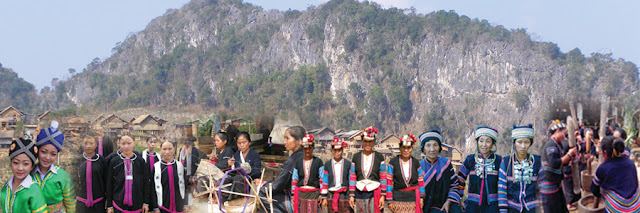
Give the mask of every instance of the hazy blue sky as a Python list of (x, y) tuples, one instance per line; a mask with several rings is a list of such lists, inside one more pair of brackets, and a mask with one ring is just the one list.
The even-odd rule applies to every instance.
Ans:
[[(96, 57), (103, 59), (111, 55), (111, 50), (117, 42), (123, 41), (128, 34), (140, 31), (154, 18), (162, 15), (169, 8), (179, 8), (189, 1), (183, 0), (125, 0), (91, 1), (74, 0), (58, 1), (36, 0), (32, 1), (1, 1), (0, 6), (0, 62), (5, 67), (11, 68), (26, 80), (41, 88), (50, 84), (52, 78), (68, 78), (68, 68), (74, 68), (79, 72)], [(401, 8), (415, 7), (418, 13), (428, 13), (439, 10), (453, 10), (462, 15), (466, 15), (472, 18), (486, 19), (494, 25), (502, 25), (508, 28), (526, 28), (534, 40), (555, 42), (564, 53), (578, 46), (586, 56), (594, 52), (605, 53), (612, 53), (615, 58), (621, 57), (636, 64), (640, 63), (640, 1), (528, 1), (466, 0), (448, 1), (414, 0), (374, 0), (386, 7), (394, 6)], [(326, 0), (248, 0), (248, 2), (270, 9), (286, 10), (290, 8), (304, 11), (308, 6), (322, 4)]]

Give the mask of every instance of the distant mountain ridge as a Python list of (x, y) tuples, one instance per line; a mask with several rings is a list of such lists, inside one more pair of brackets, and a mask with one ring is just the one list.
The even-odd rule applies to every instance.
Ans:
[(360, 128), (369, 125), (400, 135), (408, 131), (442, 129), (449, 142), (462, 146), (477, 125), (488, 125), (498, 128), (504, 141), (508, 141), (511, 125), (533, 123), (539, 135), (543, 135), (552, 107), (559, 101), (575, 100), (589, 102), (604, 96), (620, 99), (638, 90), (638, 70), (635, 64), (603, 54), (593, 54), (585, 58), (578, 48), (563, 54), (554, 43), (533, 41), (524, 29), (508, 30), (501, 26), (491, 26), (487, 20), (479, 20), (444, 11), (420, 15), (409, 9), (383, 9), (375, 3), (350, 0), (334, 0), (305, 11), (285, 11), (267, 10), (236, 0), (194, 0), (179, 9), (171, 10), (150, 22), (143, 31), (133, 34), (113, 48), (111, 58), (92, 61), (84, 71), (59, 84), (47, 94), (60, 96), (58, 108), (75, 105), (110, 110), (146, 106), (155, 107), (201, 105), (206, 108), (229, 111), (250, 116), (296, 111), (309, 129), (324, 125), (344, 129)]

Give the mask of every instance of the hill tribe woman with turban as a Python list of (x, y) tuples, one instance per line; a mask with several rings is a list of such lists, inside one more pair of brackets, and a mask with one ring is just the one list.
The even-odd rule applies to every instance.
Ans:
[(296, 213), (300, 212), (305, 213), (318, 213), (318, 205), (320, 201), (320, 185), (322, 182), (321, 178), (324, 173), (324, 169), (322, 160), (314, 156), (313, 157), (314, 143), (314, 136), (308, 134), (303, 137), (301, 145), (304, 153), (303, 159), (296, 162), (292, 175), (292, 181), (291, 185), (294, 198), (293, 203), (294, 212)]
[(76, 211), (76, 199), (74, 186), (69, 174), (64, 170), (54, 164), (62, 148), (64, 141), (64, 136), (62, 132), (57, 129), (58, 123), (54, 120), (49, 128), (41, 129), (37, 137), (36, 144), (38, 148), (38, 165), (32, 173), (32, 175), (42, 189), (44, 197), (50, 212), (63, 212), (72, 213)]
[(516, 150), (514, 154), (503, 157), (503, 162), (500, 167), (500, 173), (498, 185), (498, 196), (500, 212), (521, 213), (533, 213), (537, 212), (540, 202), (537, 196), (538, 188), (538, 180), (542, 175), (541, 165), (542, 165), (540, 156), (531, 154), (528, 152), (533, 142), (534, 136), (534, 131), (531, 124), (527, 126), (514, 126), (512, 133), (513, 144)]
[(560, 143), (565, 139), (566, 129), (566, 125), (557, 120), (550, 126), (549, 131), (550, 137), (543, 149), (544, 153), (542, 157), (542, 169), (544, 172), (543, 179), (540, 184), (540, 192), (542, 196), (544, 213), (563, 213), (568, 212), (566, 203), (561, 186), (561, 182), (564, 177), (562, 170), (563, 165), (567, 165), (576, 155), (577, 151), (575, 147), (571, 149), (565, 154)]
[(610, 136), (606, 136), (600, 143), (605, 161), (597, 169), (591, 186), (591, 190), (596, 197), (604, 197), (606, 212), (640, 212), (640, 190), (638, 182), (637, 171), (633, 162), (628, 156), (624, 155), (625, 149), (624, 140)]
[(466, 212), (498, 212), (498, 172), (502, 160), (501, 156), (494, 153), (496, 143), (498, 136), (498, 131), (492, 128), (480, 126), (475, 131), (475, 136), (477, 148), (477, 153), (469, 155), (465, 160), (457, 175), (460, 186), (459, 194), (462, 196), (464, 192), (465, 182), (468, 176), (469, 180), (468, 195)]
[[(323, 181), (321, 193), (321, 197), (324, 199), (322, 205), (325, 208), (331, 213), (336, 212), (336, 213), (353, 212), (353, 210), (349, 204), (349, 194), (355, 192), (355, 182), (356, 178), (355, 173), (355, 164), (348, 160), (342, 158), (343, 150), (347, 145), (347, 143), (342, 141), (335, 136), (330, 145), (332, 150), (333, 158), (325, 163), (324, 168), (324, 172), (322, 180)], [(327, 193), (328, 197), (329, 201), (327, 201)]]
[(450, 160), (445, 157), (438, 156), (442, 149), (442, 136), (439, 130), (433, 130), (419, 135), (422, 151), (426, 154), (426, 158), (420, 161), (421, 168), (424, 172), (425, 198), (425, 202), (422, 209), (423, 213), (438, 213), (442, 212), (457, 213), (462, 212), (459, 204), (460, 196), (458, 193), (459, 182)]
[(45, 201), (40, 188), (29, 173), (35, 164), (36, 157), (38, 153), (38, 149), (31, 140), (19, 138), (20, 139), (13, 140), (10, 146), (9, 153), (10, 166), (13, 175), (2, 188), (0, 192), (0, 212), (9, 213), (21, 213), (25, 212), (38, 213), (48, 213)]
[(373, 150), (376, 140), (376, 135), (379, 131), (371, 126), (364, 129), (361, 136), (363, 150), (354, 154), (352, 161), (355, 165), (356, 182), (355, 183), (356, 188), (355, 193), (350, 193), (350, 204), (356, 213), (362, 212), (367, 213), (379, 213), (384, 206), (384, 204), (386, 189), (386, 166), (384, 156), (380, 153)]
[(386, 198), (389, 203), (389, 208), (393, 212), (401, 213), (410, 212), (416, 212), (421, 213), (425, 194), (424, 187), (423, 170), (420, 169), (420, 164), (418, 160), (411, 156), (414, 144), (416, 143), (416, 139), (414, 135), (406, 135), (401, 138), (400, 145), (400, 155), (390, 159), (387, 171), (388, 175), (387, 184), (387, 194)]

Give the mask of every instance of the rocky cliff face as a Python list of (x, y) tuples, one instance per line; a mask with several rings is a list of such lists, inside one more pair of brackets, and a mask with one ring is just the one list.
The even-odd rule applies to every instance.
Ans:
[[(586, 58), (577, 49), (569, 53), (561, 53), (555, 44), (532, 41), (524, 30), (509, 30), (450, 12), (441, 11), (424, 15), (407, 10), (383, 9), (372, 3), (361, 3), (349, 0), (335, 0), (306, 11), (269, 11), (237, 1), (194, 0), (179, 10), (171, 10), (151, 22), (145, 30), (131, 35), (113, 49), (113, 55), (103, 61), (95, 61), (82, 73), (63, 83), (65, 95), (76, 105), (94, 105), (101, 108), (124, 108), (132, 106), (165, 106), (198, 104), (208, 107), (225, 109), (251, 115), (289, 111), (300, 112), (308, 128), (326, 124), (337, 129), (360, 128), (372, 124), (387, 133), (416, 134), (434, 128), (442, 129), (448, 142), (473, 151), (475, 144), (467, 143), (477, 125), (488, 125), (498, 129), (504, 139), (498, 152), (506, 153), (511, 125), (533, 124), (539, 136), (533, 147), (541, 147), (544, 134), (554, 102), (573, 100), (590, 101), (606, 94), (614, 98), (636, 91), (638, 83), (636, 66), (621, 59), (615, 61), (608, 55), (596, 54)], [(305, 81), (298, 90), (285, 85), (292, 81)], [(329, 74), (325, 81), (320, 77), (324, 69)], [(303, 100), (287, 102), (289, 98)]]

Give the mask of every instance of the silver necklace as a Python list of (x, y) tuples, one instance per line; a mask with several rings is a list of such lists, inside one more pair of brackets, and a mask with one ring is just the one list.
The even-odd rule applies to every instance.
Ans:
[(98, 155), (96, 156), (99, 156), (95, 159), (92, 159), (92, 157), (87, 157), (84, 152), (82, 154), (85, 159), (89, 161), (92, 161), (93, 162), (98, 160), (100, 156)]

